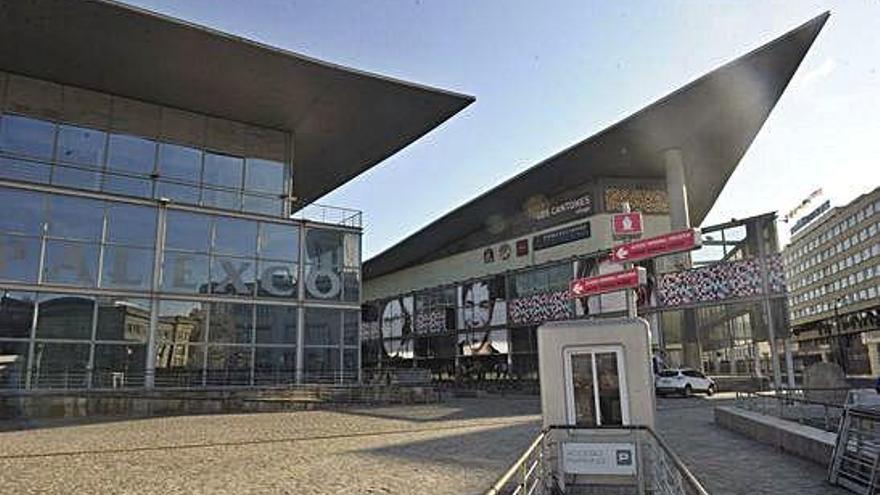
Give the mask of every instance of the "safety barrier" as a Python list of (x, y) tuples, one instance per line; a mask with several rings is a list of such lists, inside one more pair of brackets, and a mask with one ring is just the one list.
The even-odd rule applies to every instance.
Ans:
[(490, 495), (564, 495), (567, 491), (581, 493), (601, 493), (605, 490), (614, 494), (708, 495), (707, 491), (659, 436), (650, 428), (641, 426), (592, 427), (562, 425), (544, 428), (525, 451), (485, 494)]
[(854, 408), (847, 408), (842, 419), (837, 441), (829, 470), (829, 481), (844, 487), (856, 493), (871, 495), (880, 493), (880, 481), (878, 477), (880, 465), (880, 411), (874, 408)]
[[(816, 388), (812, 389), (786, 389), (778, 391), (756, 392), (736, 392), (735, 405), (739, 408), (796, 422), (831, 432), (837, 432), (845, 407), (846, 392), (850, 389), (832, 388)], [(839, 396), (844, 398), (833, 402), (811, 399), (806, 397), (824, 393), (831, 397)]]

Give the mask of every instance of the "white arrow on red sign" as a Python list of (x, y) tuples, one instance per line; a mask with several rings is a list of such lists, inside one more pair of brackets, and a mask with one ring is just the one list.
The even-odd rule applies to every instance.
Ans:
[(689, 251), (701, 247), (701, 235), (699, 229), (694, 228), (675, 232), (655, 237), (623, 244), (612, 249), (611, 256), (611, 261), (618, 263), (631, 262), (680, 252)]
[(590, 296), (604, 293), (636, 288), (640, 285), (645, 283), (646, 279), (646, 270), (641, 267), (636, 267), (632, 269), (591, 277), (577, 279), (570, 281), (569, 293), (570, 297), (575, 298)]

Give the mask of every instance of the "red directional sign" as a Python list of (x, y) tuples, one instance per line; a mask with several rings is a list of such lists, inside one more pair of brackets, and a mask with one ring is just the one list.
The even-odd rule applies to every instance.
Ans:
[(613, 235), (617, 237), (642, 235), (643, 230), (641, 213), (637, 212), (632, 212), (630, 213), (626, 213), (614, 214), (612, 218), (612, 229)]
[(674, 232), (656, 237), (623, 244), (612, 248), (611, 261), (619, 263), (636, 261), (695, 249), (701, 247), (701, 238), (699, 229), (690, 229), (682, 231)]
[(646, 279), (646, 272), (644, 268), (638, 267), (627, 270), (591, 277), (572, 280), (570, 283), (569, 295), (573, 298), (582, 297), (623, 290), (637, 288), (640, 284), (644, 284)]

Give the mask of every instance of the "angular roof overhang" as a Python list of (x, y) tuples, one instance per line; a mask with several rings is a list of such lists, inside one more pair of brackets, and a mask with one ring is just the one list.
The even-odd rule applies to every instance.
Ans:
[(722, 189), (779, 99), (828, 17), (826, 12), (759, 48), (705, 75), (605, 130), (556, 154), (442, 217), (366, 262), (363, 268), (365, 280), (451, 254), (442, 248), (468, 236), (468, 245), (473, 245), (474, 238), (485, 238), (486, 244), (497, 241), (504, 233), (489, 234), (485, 228), (488, 218), (509, 218), (522, 211), (528, 198), (539, 192), (550, 197), (599, 177), (616, 178), (665, 179), (662, 151), (672, 148), (682, 149), (685, 162), (690, 218), (693, 225), (699, 225), (708, 213)]
[(338, 66), (133, 7), (106, 0), (26, 0), (0, 3), (0, 69), (25, 75), (265, 127), (294, 133), (294, 193), (302, 205), (327, 193), (405, 147), (474, 101), (473, 97), (430, 88)]

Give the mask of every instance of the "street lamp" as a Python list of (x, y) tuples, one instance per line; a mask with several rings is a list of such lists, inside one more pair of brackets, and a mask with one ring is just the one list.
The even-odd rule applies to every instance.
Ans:
[(843, 350), (842, 339), (841, 324), (839, 314), (839, 309), (842, 305), (843, 297), (839, 297), (835, 300), (834, 307), (834, 311), (835, 325), (837, 336), (838, 358), (839, 362), (845, 377), (847, 374), (846, 357)]

